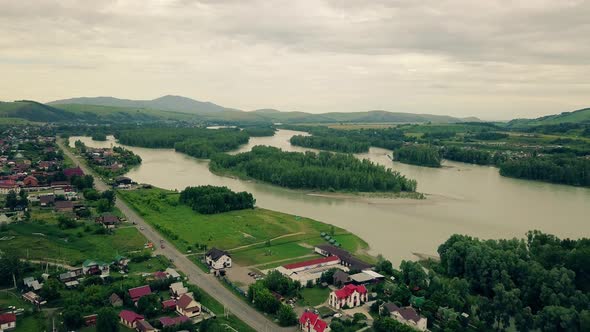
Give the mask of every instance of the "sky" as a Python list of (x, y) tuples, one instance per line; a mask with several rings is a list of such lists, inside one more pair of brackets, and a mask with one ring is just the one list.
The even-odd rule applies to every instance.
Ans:
[(590, 106), (590, 1), (564, 0), (334, 0), (315, 1), (307, 0), (98, 0), (88, 1), (66, 0), (0, 0), (0, 100), (34, 99), (43, 102), (81, 96), (110, 96), (132, 99), (153, 99), (170, 93), (244, 110), (266, 108), (317, 113), (380, 110), (479, 117), (483, 119), (496, 120), (552, 114)]

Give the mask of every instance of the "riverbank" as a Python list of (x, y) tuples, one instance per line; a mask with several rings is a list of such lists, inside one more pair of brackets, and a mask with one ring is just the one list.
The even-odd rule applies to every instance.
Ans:
[(234, 211), (210, 215), (199, 214), (187, 206), (178, 203), (178, 192), (157, 188), (151, 189), (121, 190), (118, 195), (181, 251), (185, 252), (214, 247), (232, 252), (234, 261), (245, 266), (270, 263), (274, 261), (292, 259), (309, 254), (313, 245), (329, 243), (319, 234), (323, 232), (329, 234), (345, 249), (372, 263), (377, 259), (368, 255), (369, 245), (358, 236), (341, 228), (311, 219), (261, 208)]

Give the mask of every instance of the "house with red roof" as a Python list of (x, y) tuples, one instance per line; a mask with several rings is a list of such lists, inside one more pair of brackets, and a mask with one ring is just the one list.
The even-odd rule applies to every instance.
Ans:
[(368, 293), (366, 287), (362, 285), (357, 285), (349, 284), (338, 290), (332, 291), (329, 296), (329, 305), (336, 309), (340, 309), (346, 306), (350, 308), (356, 307), (361, 305), (368, 300)]
[(136, 324), (136, 330), (139, 332), (154, 332), (159, 331), (151, 325), (148, 321), (144, 320), (138, 320)]
[(145, 285), (139, 287), (133, 288), (128, 290), (129, 295), (134, 303), (138, 303), (137, 302), (140, 298), (144, 296), (149, 295), (152, 293), (151, 289), (149, 285)]
[(330, 330), (328, 324), (324, 321), (320, 319), (318, 315), (310, 311), (305, 311), (302, 315), (299, 320), (299, 326), (302, 331), (311, 332), (325, 332)]
[(19, 187), (15, 180), (9, 180), (11, 179), (7, 180), (0, 180), (0, 194), (4, 194), (5, 195), (12, 191), (18, 192), (18, 189)]
[(186, 322), (190, 320), (187, 316), (181, 315), (183, 316), (171, 317), (161, 317), (159, 320), (162, 325), (164, 328), (179, 325)]
[(67, 168), (63, 170), (64, 175), (69, 178), (73, 176), (84, 176), (84, 173), (82, 169), (78, 166), (79, 167), (71, 168)]
[(31, 175), (24, 177), (23, 182), (24, 186), (29, 187), (37, 187), (39, 184), (39, 182), (37, 178)]
[(176, 301), (173, 299), (169, 299), (167, 300), (166, 300), (161, 303), (162, 305), (163, 310), (175, 310), (176, 306)]
[(3, 314), (0, 314), (0, 331), (6, 331), (11, 330), (16, 328), (16, 321), (17, 319), (15, 314), (11, 313), (7, 313)]
[(140, 321), (144, 319), (144, 317), (132, 311), (128, 310), (122, 310), (119, 315), (120, 319), (120, 323), (127, 327), (131, 329), (135, 329), (138, 321)]
[(191, 295), (187, 294), (183, 294), (176, 303), (176, 311), (181, 315), (188, 316), (186, 317), (191, 318), (200, 315), (201, 311), (201, 304), (194, 299)]
[(168, 278), (168, 276), (165, 272), (161, 271), (157, 271), (153, 273), (153, 276), (155, 280), (164, 280)]

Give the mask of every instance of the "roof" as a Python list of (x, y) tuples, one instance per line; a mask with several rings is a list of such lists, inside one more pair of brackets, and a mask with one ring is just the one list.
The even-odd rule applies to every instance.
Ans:
[(119, 317), (125, 321), (130, 322), (135, 322), (133, 321), (144, 319), (144, 317), (132, 311), (128, 310), (123, 310), (119, 313)]
[(180, 275), (176, 270), (171, 268), (167, 268), (165, 271), (170, 277), (175, 278), (179, 278), (180, 276)]
[(360, 286), (349, 284), (338, 290), (334, 291), (335, 295), (339, 298), (346, 298), (353, 294), (355, 291), (359, 293), (363, 294), (367, 293), (367, 289), (364, 286), (360, 285)]
[(341, 260), (338, 257), (334, 256), (327, 256), (329, 257), (324, 257), (297, 263), (289, 264), (283, 266), (284, 268), (289, 269), (295, 269), (308, 266), (313, 266)]
[(120, 221), (118, 217), (112, 214), (111, 214), (106, 213), (101, 216), (102, 220), (102, 222), (107, 223), (117, 223)]
[(183, 315), (171, 318), (173, 317), (163, 317), (159, 319), (164, 328), (165, 327), (171, 326), (183, 323), (190, 320), (189, 319), (189, 318)]
[(421, 318), (415, 310), (414, 308), (410, 307), (406, 307), (400, 308), (396, 305), (393, 303), (387, 303), (382, 306), (391, 313), (396, 312), (397, 312), (406, 320), (411, 320), (415, 322), (418, 322)]
[(176, 305), (176, 301), (172, 299), (169, 299), (162, 302), (162, 306), (165, 308), (174, 308)]
[(354, 270), (363, 270), (368, 269), (373, 266), (359, 259), (355, 258), (352, 254), (345, 250), (332, 245), (324, 244), (320, 244), (315, 247), (326, 252), (330, 255), (333, 255), (338, 257), (344, 262), (349, 265)]
[(139, 331), (151, 331), (155, 330), (154, 328), (148, 321), (144, 320), (138, 320), (136, 324), (136, 329)]
[(118, 302), (123, 300), (115, 293), (113, 293), (109, 298), (109, 302), (112, 304)]
[(194, 301), (195, 301), (192, 297), (187, 294), (183, 294), (178, 300), (177, 302), (177, 306), (182, 309), (185, 310), (193, 308), (194, 307), (189, 307), (190, 304)]
[(299, 320), (300, 324), (306, 324), (309, 320), (309, 323), (311, 327), (314, 331), (318, 332), (322, 332), (326, 330), (328, 326), (328, 324), (324, 321), (320, 319), (318, 315), (310, 311), (305, 311), (302, 315)]
[(188, 292), (188, 290), (185, 286), (184, 288), (183, 282), (175, 282), (177, 283), (172, 283), (170, 286), (170, 290), (175, 293), (179, 295), (184, 294)]
[(151, 294), (151, 289), (149, 285), (145, 285), (139, 287), (133, 288), (128, 290), (130, 296), (134, 301), (138, 299), (143, 296), (145, 296)]
[(55, 207), (56, 209), (60, 209), (73, 208), (74, 207), (74, 203), (71, 201), (55, 201)]
[(341, 270), (338, 270), (334, 272), (333, 277), (334, 282), (346, 283), (349, 279), (349, 274)]
[(8, 313), (4, 314), (0, 314), (0, 324), (5, 324), (9, 323), (16, 322), (16, 315), (12, 313)]
[(207, 256), (216, 261), (220, 258), (225, 255), (227, 256), (231, 256), (225, 251), (221, 250), (214, 247), (207, 252), (206, 255)]
[(66, 177), (77, 176), (83, 176), (84, 174), (84, 173), (80, 167), (77, 167), (73, 168), (68, 168), (63, 170), (63, 172)]
[(157, 279), (164, 279), (168, 278), (168, 276), (165, 272), (161, 271), (157, 271), (153, 273), (154, 278)]
[(374, 278), (378, 279), (379, 278), (384, 278), (386, 277), (372, 270), (363, 270), (362, 272), (371, 276)]

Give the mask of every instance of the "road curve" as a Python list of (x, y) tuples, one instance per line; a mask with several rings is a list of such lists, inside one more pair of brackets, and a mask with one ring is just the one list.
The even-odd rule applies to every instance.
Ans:
[[(189, 277), (189, 282), (198, 286), (226, 307), (229, 311), (251, 327), (257, 331), (263, 332), (278, 331), (295, 331), (295, 328), (286, 328), (280, 327), (267, 318), (266, 316), (257, 311), (222, 285), (213, 275), (204, 272), (172, 245), (166, 243), (165, 249), (157, 248), (155, 252), (173, 260), (177, 268), (185, 273)], [(146, 222), (132, 209), (127, 204), (118, 198), (115, 204), (127, 218), (129, 222), (136, 223), (139, 231), (150, 241), (157, 245), (163, 237)], [(95, 178), (94, 182), (96, 189), (102, 191), (111, 189), (103, 180), (84, 164), (79, 162), (78, 157), (73, 154), (70, 150), (64, 147), (62, 139), (58, 139), (57, 143), (64, 153), (83, 170), (85, 174), (92, 174)], [(143, 230), (139, 229), (143, 226)]]

